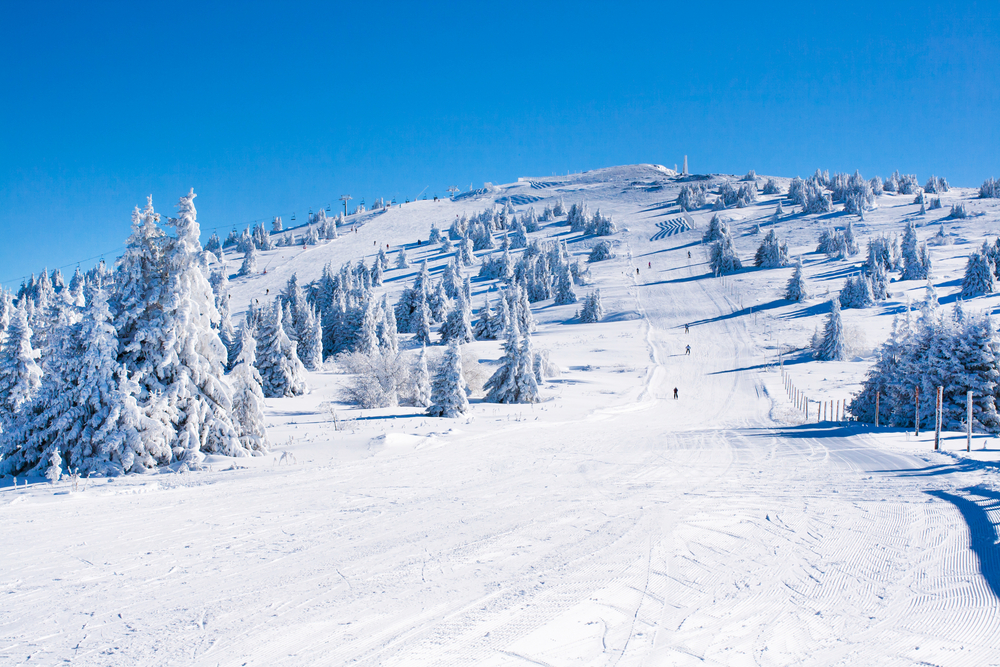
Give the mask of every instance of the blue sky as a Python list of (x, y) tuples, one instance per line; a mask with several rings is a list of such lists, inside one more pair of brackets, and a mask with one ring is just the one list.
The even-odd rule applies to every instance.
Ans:
[(978, 3), (528, 3), (271, 3), (4, 3), (0, 9), (0, 127), (0, 282), (15, 288), (25, 274), (46, 267), (92, 266), (97, 255), (112, 261), (128, 234), (130, 210), (150, 193), (159, 212), (172, 215), (178, 197), (194, 186), (202, 228), (243, 226), (248, 222), (337, 204), (338, 196), (414, 198), (423, 189), (443, 196), (447, 188), (647, 161), (672, 166), (688, 154), (692, 171), (806, 176), (819, 168), (885, 176), (896, 168), (925, 180), (932, 172), (957, 185), (977, 186), (988, 176), (1000, 176), (1000, 3)]

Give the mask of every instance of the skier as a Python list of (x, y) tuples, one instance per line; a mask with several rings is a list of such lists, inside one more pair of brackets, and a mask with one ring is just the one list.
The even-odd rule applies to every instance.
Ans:
[(691, 252), (689, 250), (687, 253), (687, 256), (690, 260), (691, 256)]
[(686, 348), (686, 355), (690, 355), (691, 351), (691, 349), (690, 345), (687, 345)]
[(678, 399), (678, 388), (675, 387), (673, 391), (673, 397), (675, 400)]
[(637, 266), (636, 270), (636, 274), (639, 275), (639, 269)]
[(648, 268), (651, 269), (651, 262), (648, 262)]
[(685, 324), (684, 331), (686, 334), (689, 333), (689, 325), (687, 324)]

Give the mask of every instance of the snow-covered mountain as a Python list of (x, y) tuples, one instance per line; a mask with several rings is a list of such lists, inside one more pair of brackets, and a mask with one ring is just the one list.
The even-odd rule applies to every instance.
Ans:
[[(371, 303), (398, 304), (426, 266), (432, 284), (447, 278), (461, 242), (431, 243), (432, 228), (446, 237), (453, 224), (503, 215), (504, 225), (457, 275), (468, 279), (474, 320), (487, 297), (496, 309), (504, 283), (481, 268), (501, 259), (503, 238), (516, 236), (512, 221), (538, 218), (538, 230), (523, 233), (536, 250), (509, 248), (512, 263), (531, 252), (552, 253), (548, 271), (524, 262), (512, 282), (557, 288), (559, 267), (571, 268), (576, 302), (559, 304), (553, 295), (530, 302), (531, 347), (543, 364), (536, 403), (488, 403), (488, 379), (504, 364), (505, 340), (480, 340), (462, 345), (460, 366), (470, 390), (468, 409), (455, 418), (431, 417), (405, 387), (391, 407), (363, 408), (347, 400), (357, 366), (328, 358), (317, 370), (301, 371), (308, 389), (303, 395), (266, 399), (263, 410), (271, 450), (261, 457), (207, 452), (203, 461), (176, 461), (145, 474), (47, 482), (39, 476), (0, 479), (0, 534), (8, 548), (0, 561), (7, 594), (0, 613), (6, 640), (0, 661), (87, 664), (700, 664), (988, 664), (1000, 654), (995, 503), (1000, 440), (979, 431), (967, 455), (965, 432), (946, 428), (942, 451), (933, 452), (933, 416), (925, 390), (921, 432), (848, 421), (844, 413), (892, 332), (934, 320), (949, 336), (970, 257), (1000, 234), (1000, 199), (979, 197), (979, 190), (926, 182), (937, 194), (897, 177), (882, 195), (872, 180), (819, 174), (810, 180), (744, 175), (683, 175), (658, 165), (633, 165), (487, 187), (446, 200), (413, 202), (345, 217), (336, 228), (337, 238), (303, 240), (307, 227), (270, 234), (276, 248), (255, 252), (256, 269), (240, 276), (246, 253), (229, 246), (202, 269), (226, 274), (233, 323), (299, 285), (305, 297), (349, 262), (372, 267), (381, 250), (389, 261)], [(823, 345), (832, 305), (850, 279), (837, 346)], [(996, 310), (1000, 293), (977, 294), (967, 285), (963, 318)], [(941, 353), (901, 378), (954, 377)], [(446, 357), (438, 321), (425, 354), (431, 375)], [(408, 370), (417, 362), (421, 346), (403, 332), (397, 346)], [(603, 314), (595, 323), (579, 316), (599, 290)], [(788, 282), (800, 270), (807, 297), (787, 300)], [(889, 261), (866, 269), (868, 246), (884, 247)], [(815, 360), (815, 349), (836, 350), (840, 360)], [(607, 260), (587, 261), (601, 244), (610, 244)], [(917, 254), (905, 255), (908, 226)], [(394, 268), (402, 250), (410, 266)]]

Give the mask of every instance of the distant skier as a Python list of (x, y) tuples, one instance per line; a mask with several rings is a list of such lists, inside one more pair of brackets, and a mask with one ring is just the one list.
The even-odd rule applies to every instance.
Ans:
[(688, 355), (690, 355), (691, 351), (691, 349), (690, 345), (687, 345), (685, 354)]
[(636, 274), (639, 275), (639, 269), (637, 266), (636, 270)]
[(678, 399), (678, 388), (675, 387), (673, 391), (673, 397), (675, 400)]
[(651, 269), (651, 262), (648, 262), (648, 268)]
[(686, 334), (689, 333), (689, 325), (687, 324), (685, 324), (684, 331)]
[(691, 252), (689, 250), (687, 253), (687, 256), (690, 260), (691, 256)]

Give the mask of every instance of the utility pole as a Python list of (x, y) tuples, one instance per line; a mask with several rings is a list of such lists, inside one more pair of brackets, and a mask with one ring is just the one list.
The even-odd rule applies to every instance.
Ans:
[(460, 190), (457, 186), (452, 186), (447, 189), (447, 191), (451, 194), (451, 198), (454, 198), (455, 196)]
[(346, 218), (347, 212), (347, 201), (351, 200), (353, 198), (349, 195), (343, 195), (339, 198), (343, 202), (344, 210), (344, 214)]

